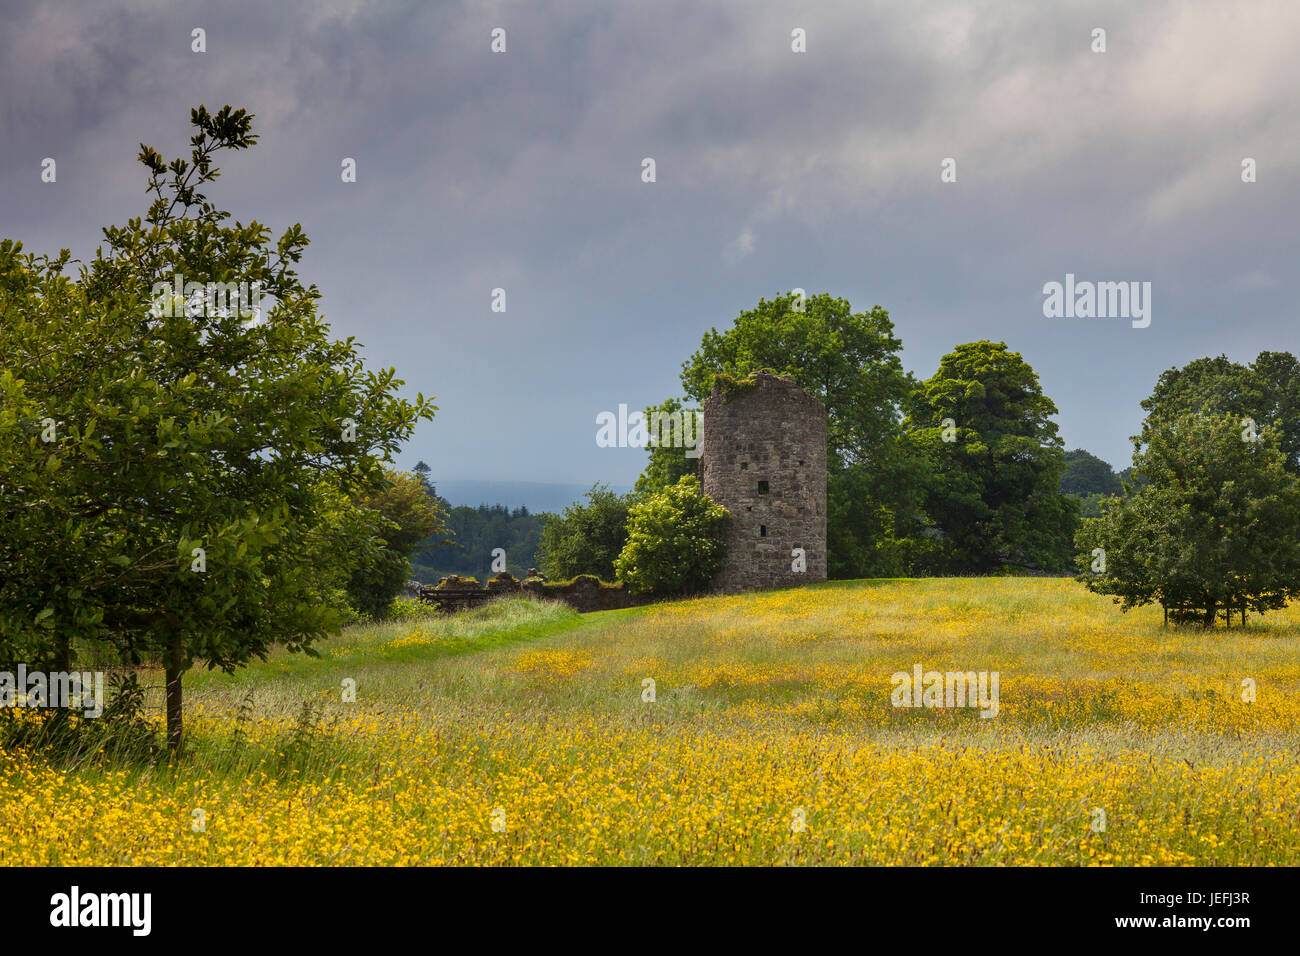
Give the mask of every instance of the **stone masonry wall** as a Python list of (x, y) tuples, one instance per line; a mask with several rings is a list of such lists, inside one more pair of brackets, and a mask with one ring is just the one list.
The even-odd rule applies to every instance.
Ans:
[[(754, 386), (728, 394), (717, 385), (705, 403), (700, 463), (702, 491), (731, 512), (724, 564), (711, 583), (711, 590), (725, 592), (794, 585), (825, 580), (827, 531), (826, 462), (827, 419), (823, 403), (784, 377), (756, 372)], [(792, 549), (803, 548), (806, 555), (806, 572), (792, 571)]]
[(454, 576), (443, 578), (437, 587), (416, 584), (408, 585), (408, 590), (421, 602), (435, 605), (448, 613), (477, 607), (489, 600), (504, 596), (521, 594), (543, 599), (560, 601), (582, 613), (639, 606), (650, 602), (650, 597), (628, 593), (620, 584), (607, 584), (590, 575), (581, 575), (569, 582), (547, 582), (534, 576), (521, 582), (507, 572), (502, 572), (483, 585)]

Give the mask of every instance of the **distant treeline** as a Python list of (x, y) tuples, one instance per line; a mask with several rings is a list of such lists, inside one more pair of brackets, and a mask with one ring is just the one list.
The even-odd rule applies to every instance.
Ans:
[(445, 524), (448, 532), (428, 539), (412, 557), (412, 573), (415, 580), (432, 585), (446, 575), (472, 576), (484, 582), (493, 575), (494, 549), (504, 549), (505, 568), (521, 579), (530, 567), (536, 566), (536, 553), (543, 523), (542, 515), (531, 513), (523, 506), (511, 510), (500, 504), (450, 507), (446, 500), (438, 497), (439, 506), (446, 514)]

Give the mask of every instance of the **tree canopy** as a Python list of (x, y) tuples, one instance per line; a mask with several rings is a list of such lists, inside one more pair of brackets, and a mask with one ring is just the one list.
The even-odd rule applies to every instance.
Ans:
[(960, 345), (942, 358), (938, 371), (912, 394), (906, 427), (931, 464), (924, 509), (943, 537), (942, 550), (950, 567), (988, 572), (1006, 566), (1051, 569), (1067, 567), (1078, 505), (1058, 492), (1065, 459), (1052, 417), (1058, 410), (1041, 389), (1036, 372), (1004, 343), (981, 341)]
[(1270, 425), (1278, 430), (1280, 443), (1289, 472), (1300, 474), (1300, 361), (1290, 352), (1261, 351), (1253, 364), (1243, 365), (1231, 361), (1225, 356), (1199, 358), (1180, 368), (1172, 368), (1162, 373), (1152, 393), (1141, 405), (1148, 415), (1144, 425), (1144, 435), (1159, 422), (1200, 411), (1252, 419), (1258, 429)]
[(650, 435), (647, 464), (636, 482), (633, 491), (638, 497), (654, 493), (676, 484), (684, 475), (698, 475), (698, 458), (701, 434), (699, 409), (685, 405), (680, 399), (670, 398), (659, 404), (645, 409), (645, 422)]
[(630, 508), (627, 541), (615, 563), (618, 578), (632, 591), (669, 595), (691, 594), (705, 587), (721, 566), (725, 551), (724, 532), (730, 516), (727, 510), (702, 494), (698, 479), (687, 474), (673, 485), (636, 501)]
[(1177, 624), (1194, 620), (1211, 627), (1219, 611), (1262, 612), (1284, 606), (1300, 587), (1300, 479), (1286, 470), (1279, 431), (1270, 428), (1257, 432), (1244, 428), (1236, 415), (1198, 412), (1160, 420), (1145, 431), (1145, 446), (1136, 453), (1134, 469), (1145, 481), (1129, 495), (1104, 501), (1102, 518), (1083, 521), (1076, 537), (1078, 577), (1093, 591), (1112, 595), (1126, 609), (1158, 601)]
[(435, 495), (431, 494), (423, 476), (386, 469), (386, 485), (379, 490), (362, 493), (353, 500), (355, 505), (378, 516), (381, 523), (375, 534), (378, 539), (373, 558), (354, 567), (349, 577), (347, 590), (351, 607), (372, 616), (380, 616), (387, 611), (411, 574), (411, 558), (424, 541), (431, 538), (436, 540), (447, 532), (445, 524), (446, 515)]
[(616, 494), (608, 486), (597, 483), (588, 491), (585, 502), (576, 502), (566, 507), (561, 514), (545, 514), (539, 547), (540, 570), (553, 579), (568, 579), (580, 574), (590, 574), (606, 581), (613, 581), (616, 575), (615, 563), (627, 540), (630, 497)]
[(1060, 487), (1062, 493), (1084, 496), (1091, 495), (1109, 495), (1122, 493), (1122, 483), (1110, 464), (1083, 449), (1075, 449), (1064, 452), (1064, 466)]
[[(411, 402), (396, 395), (401, 383), (393, 370), (367, 371), (352, 339), (334, 340), (316, 310), (317, 287), (303, 285), (295, 270), (308, 241), (297, 224), (275, 239), (261, 222), (231, 222), (201, 191), (218, 177), (215, 154), (254, 146), (251, 115), (227, 106), (214, 115), (202, 107), (192, 110), (191, 157), (166, 163), (153, 148), (140, 147), (152, 200), (144, 216), (104, 230), (104, 244), (74, 278), (66, 275), (71, 255), (26, 256), (15, 242), (0, 243), (0, 392), (0, 550), (0, 655), (65, 661), (73, 639), (109, 644), (130, 661), (161, 660), (166, 674), (168, 741), (178, 751), (182, 737), (181, 675), (196, 662), (229, 671), (266, 654), (274, 642), (302, 651), (339, 626), (341, 609), (319, 599), (313, 557), (328, 513), (338, 500), (383, 485), (383, 463), (436, 407), (420, 394)], [(242, 296), (222, 301), (218, 285), (240, 284)]]

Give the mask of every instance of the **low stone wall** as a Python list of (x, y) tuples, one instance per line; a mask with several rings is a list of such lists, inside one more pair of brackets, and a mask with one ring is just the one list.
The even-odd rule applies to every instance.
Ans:
[(537, 578), (530, 578), (523, 582), (522, 591), (543, 598), (562, 601), (582, 613), (594, 611), (628, 608), (649, 603), (653, 599), (648, 596), (636, 595), (626, 591), (621, 584), (605, 584), (592, 575), (580, 575), (570, 582), (558, 583), (545, 582)]
[(539, 577), (530, 577), (521, 582), (507, 572), (502, 572), (482, 586), (476, 580), (451, 576), (442, 579), (437, 586), (413, 585), (407, 589), (422, 602), (435, 605), (449, 613), (476, 607), (496, 597), (513, 594), (527, 594), (539, 598), (560, 601), (582, 613), (627, 608), (649, 603), (651, 598), (628, 593), (620, 584), (607, 584), (590, 575), (581, 575), (568, 582), (547, 582)]

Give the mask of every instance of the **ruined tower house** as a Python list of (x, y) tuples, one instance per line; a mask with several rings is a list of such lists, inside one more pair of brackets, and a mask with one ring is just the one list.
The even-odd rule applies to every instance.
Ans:
[[(711, 590), (726, 592), (795, 585), (826, 579), (827, 501), (827, 419), (824, 405), (784, 376), (760, 372), (735, 385), (716, 384), (704, 405), (699, 474), (703, 492), (731, 512), (722, 567), (711, 582)], [(794, 549), (803, 549), (806, 570), (797, 571)]]

